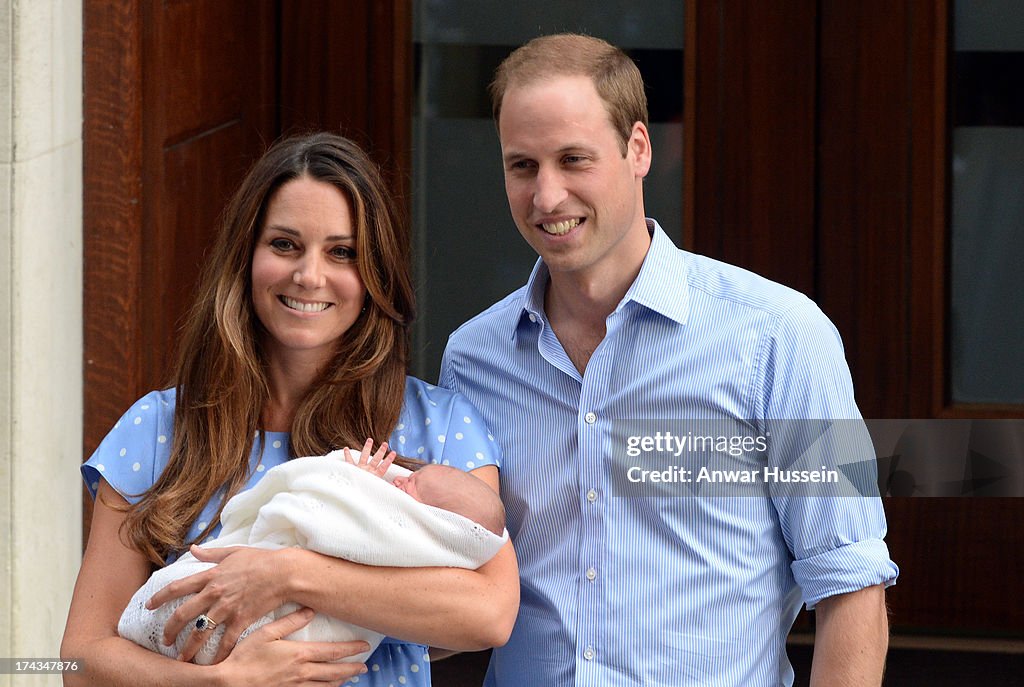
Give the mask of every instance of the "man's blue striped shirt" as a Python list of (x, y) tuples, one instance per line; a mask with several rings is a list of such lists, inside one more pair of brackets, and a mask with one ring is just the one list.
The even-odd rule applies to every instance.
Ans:
[[(645, 685), (771, 686), (792, 684), (793, 672), (785, 652), (785, 639), (802, 602), (811, 608), (822, 598), (882, 583), (892, 585), (898, 573), (884, 543), (885, 517), (877, 497), (692, 495), (681, 490), (625, 493), (613, 473), (621, 470), (630, 420), (722, 420), (763, 434), (774, 420), (860, 419), (838, 332), (815, 304), (799, 293), (741, 269), (678, 249), (651, 219), (652, 243), (637, 279), (606, 322), (606, 335), (580, 375), (547, 322), (542, 304), (550, 275), (540, 259), (526, 285), (463, 325), (450, 338), (442, 366), (440, 385), (463, 393), (479, 409), (502, 449), (501, 488), (522, 579), (521, 609), (510, 642), (494, 653), (486, 684), (602, 687)], [(787, 467), (797, 458), (772, 447), (761, 457), (767, 465)], [(813, 458), (835, 465), (851, 457), (820, 448)]]

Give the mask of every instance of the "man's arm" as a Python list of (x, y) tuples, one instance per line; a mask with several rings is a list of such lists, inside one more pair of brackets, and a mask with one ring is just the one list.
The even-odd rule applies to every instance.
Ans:
[(816, 605), (816, 634), (810, 683), (812, 687), (877, 687), (881, 685), (888, 644), (888, 623), (884, 585), (876, 585), (858, 591), (826, 598)]

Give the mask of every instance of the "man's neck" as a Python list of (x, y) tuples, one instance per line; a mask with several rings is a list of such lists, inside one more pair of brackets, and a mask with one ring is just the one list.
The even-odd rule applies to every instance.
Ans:
[(607, 318), (616, 308), (639, 274), (646, 252), (635, 264), (627, 268), (621, 264), (582, 273), (557, 272), (550, 274), (550, 280), (545, 293), (544, 307), (548, 322), (578, 371), (583, 374), (591, 356), (605, 336)]

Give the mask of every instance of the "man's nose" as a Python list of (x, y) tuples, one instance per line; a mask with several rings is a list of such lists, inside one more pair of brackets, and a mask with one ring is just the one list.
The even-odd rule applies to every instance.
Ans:
[(550, 168), (540, 168), (535, 178), (534, 205), (541, 213), (553, 213), (562, 203), (568, 195), (562, 174), (557, 170)]

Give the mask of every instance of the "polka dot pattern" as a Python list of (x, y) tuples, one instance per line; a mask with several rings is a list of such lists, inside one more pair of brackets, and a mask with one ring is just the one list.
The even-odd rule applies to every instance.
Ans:
[[(495, 462), (495, 450), (486, 438), (486, 428), (478, 413), (462, 397), (410, 378), (402, 414), (393, 436), (386, 438), (407, 455), (413, 455), (425, 461), (469, 469)], [(161, 473), (169, 457), (173, 436), (174, 390), (147, 395), (127, 411), (83, 468), (87, 486), (95, 493), (101, 480), (107, 480), (119, 493), (136, 494), (144, 492)], [(367, 663), (369, 671), (352, 682), (360, 687), (382, 687), (386, 686), (423, 687), (429, 685), (429, 655), (423, 646), (389, 641), (381, 645)], [(286, 433), (264, 432), (262, 456), (259, 441), (254, 442), (249, 486), (255, 484), (272, 468), (288, 460), (289, 442)], [(203, 509), (190, 529), (190, 536), (196, 536), (212, 522), (210, 538), (219, 535), (220, 525), (214, 520), (223, 497), (221, 492)]]

